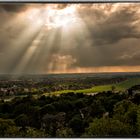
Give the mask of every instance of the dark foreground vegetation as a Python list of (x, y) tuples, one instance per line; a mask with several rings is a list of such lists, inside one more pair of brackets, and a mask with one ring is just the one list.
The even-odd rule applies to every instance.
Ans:
[(8, 102), (1, 100), (0, 105), (0, 137), (106, 137), (104, 136), (113, 137), (138, 137), (140, 134), (140, 86), (138, 85), (131, 88), (124, 92), (117, 92), (111, 91), (99, 93), (93, 96), (81, 93), (73, 94), (75, 93), (62, 94), (59, 96), (42, 96), (36, 99), (31, 95), (27, 97), (21, 98), (16, 98)]

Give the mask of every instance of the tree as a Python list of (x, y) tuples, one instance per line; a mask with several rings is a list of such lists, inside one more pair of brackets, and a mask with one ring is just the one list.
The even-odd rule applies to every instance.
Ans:
[(52, 104), (55, 106), (55, 107), (57, 111), (62, 112), (66, 112), (71, 111), (75, 108), (74, 107), (73, 103), (74, 104), (72, 101), (60, 99), (62, 100), (58, 101), (57, 101)]
[(54, 113), (55, 109), (55, 106), (52, 104), (48, 104), (44, 106), (40, 109), (40, 112), (41, 116), (47, 113), (51, 113), (50, 114)]
[(44, 132), (45, 131), (41, 131), (31, 127), (28, 127), (25, 134), (24, 132), (23, 135), (24, 137), (35, 138), (41, 138), (39, 137), (43, 138), (47, 136)]
[(136, 104), (139, 105), (140, 103), (140, 93), (135, 93), (132, 97), (131, 101)]
[(15, 123), (19, 126), (21, 126), (23, 131), (27, 129), (25, 128), (29, 125), (29, 121), (27, 120), (29, 120), (27, 116), (28, 115), (23, 114), (19, 115), (15, 120)]
[(12, 104), (8, 103), (3, 103), (1, 107), (1, 113), (12, 113), (13, 109)]
[(84, 131), (84, 123), (82, 119), (80, 118), (82, 117), (77, 115), (75, 116), (69, 121), (69, 125), (70, 127), (73, 131), (75, 135), (76, 136), (80, 136)]
[(105, 113), (105, 110), (104, 105), (103, 107), (100, 100), (98, 100), (94, 101), (91, 105), (90, 110), (90, 115), (93, 117), (102, 117), (103, 113)]
[(118, 102), (114, 107), (113, 111), (114, 109), (113, 117), (116, 119), (120, 120), (122, 122), (130, 123), (131, 125), (135, 125), (137, 117), (137, 106), (130, 101), (126, 100), (125, 100)]
[(75, 103), (75, 108), (79, 109), (85, 107), (84, 100), (80, 99), (78, 100), (76, 100)]
[(74, 135), (72, 129), (67, 127), (63, 127), (65, 128), (58, 129), (56, 132), (56, 137), (63, 138), (67, 138), (75, 136)]
[(111, 87), (112, 92), (114, 92), (116, 88), (114, 85)]
[(9, 119), (4, 119), (0, 118), (0, 137), (17, 137), (19, 133), (19, 130), (16, 126), (13, 120)]
[(136, 126), (137, 130), (137, 135), (140, 136), (140, 104), (137, 109), (137, 122)]
[(46, 114), (43, 116), (41, 126), (43, 127), (40, 127), (44, 130), (46, 130), (44, 131), (52, 137), (55, 137), (56, 135), (56, 131), (59, 129), (63, 128), (65, 123), (65, 115), (67, 115), (63, 112), (61, 112), (55, 115), (50, 114)]
[(132, 135), (132, 132), (133, 128), (128, 124), (123, 123), (118, 120), (115, 120), (111, 118), (105, 118), (97, 119), (98, 118), (94, 119), (92, 123), (91, 122), (89, 126), (86, 130), (85, 135), (84, 133), (83, 137), (89, 137), (102, 136), (100, 137), (109, 136), (127, 136), (127, 137)]

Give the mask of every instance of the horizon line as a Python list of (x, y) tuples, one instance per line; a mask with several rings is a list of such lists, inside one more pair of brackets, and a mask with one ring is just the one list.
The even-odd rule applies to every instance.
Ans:
[(89, 72), (85, 73), (87, 72), (75, 73), (41, 73), (43, 74), (39, 73), (0, 73), (0, 75), (59, 75), (72, 74), (105, 74), (118, 73), (140, 73), (140, 71), (138, 72)]
[(0, 0), (0, 3), (76, 3), (74, 4), (79, 3), (134, 3), (138, 2), (139, 4), (140, 0)]

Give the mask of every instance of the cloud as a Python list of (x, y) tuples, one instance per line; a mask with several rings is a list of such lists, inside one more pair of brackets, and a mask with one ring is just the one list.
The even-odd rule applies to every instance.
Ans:
[[(83, 5), (79, 6), (79, 14), (83, 20), (86, 25), (86, 29), (89, 33), (88, 37), (84, 34), (80, 36), (82, 36), (78, 43), (77, 47), (73, 49), (71, 54), (77, 59), (76, 64), (75, 62), (75, 67), (78, 66), (82, 68), (108, 66), (108, 67), (113, 66), (133, 66), (140, 65), (139, 60), (139, 53), (135, 54), (135, 52), (139, 51), (140, 26), (139, 5), (133, 4), (118, 4), (104, 5), (100, 4), (96, 5), (93, 4), (88, 7), (88, 5), (84, 6)], [(127, 57), (125, 60), (119, 59), (125, 54), (127, 54), (127, 56), (131, 57), (131, 59)], [(132, 51), (135, 55), (135, 58), (134, 56), (132, 57)], [(100, 10), (103, 8), (105, 10)]]
[[(115, 11), (111, 9), (115, 8), (113, 6), (111, 7), (107, 5), (105, 7), (109, 9), (107, 14), (106, 11), (107, 10), (101, 10), (100, 6), (97, 7), (93, 5), (92, 7), (86, 8), (85, 8), (84, 12), (84, 16), (86, 17), (85, 21), (88, 27), (90, 33), (93, 38), (93, 44), (96, 45), (102, 45), (115, 43), (123, 39), (128, 38), (140, 38), (140, 30), (138, 30), (139, 26), (138, 23), (140, 23), (139, 14), (138, 12), (139, 10), (137, 5), (121, 5), (120, 3), (120, 5), (116, 7)], [(83, 10), (82, 13), (80, 14), (83, 14)], [(88, 13), (91, 12), (90, 14)], [(83, 15), (82, 16), (84, 19)], [(136, 23), (138, 24), (133, 24)]]
[[(0, 13), (0, 27), (1, 25), (0, 34), (0, 72), (12, 72), (12, 71), (25, 55), (27, 52), (31, 55), (32, 57), (28, 60), (28, 64), (22, 72), (28, 73), (37, 72), (35, 73), (49, 72), (53, 72), (57, 71), (62, 72), (86, 71), (103, 71), (107, 70), (113, 71), (113, 68), (119, 71), (123, 70), (127, 71), (127, 68), (134, 67), (138, 69), (140, 65), (140, 53), (139, 49), (140, 39), (140, 15), (139, 4), (128, 4), (116, 3), (112, 4), (110, 3), (108, 4), (75, 4), (76, 11), (75, 16), (77, 21), (73, 23), (71, 22), (64, 27), (66, 28), (61, 27), (57, 28), (47, 28), (47, 25), (41, 26), (39, 20), (43, 19), (44, 21), (47, 20), (48, 16), (47, 14), (43, 15), (42, 9), (48, 10), (47, 7), (52, 6), (51, 10), (56, 9), (64, 9), (71, 4), (62, 4), (20, 4), (1, 4), (0, 7), (1, 12)], [(38, 40), (40, 42), (36, 48), (33, 55), (32, 50), (30, 46), (34, 40)]]
[(67, 7), (68, 6), (70, 5), (68, 4), (56, 4), (56, 8), (59, 9), (63, 9)]
[(25, 4), (0, 4), (0, 9), (2, 9), (6, 11), (7, 12), (20, 12), (27, 9), (28, 6)]
[(71, 64), (72, 65), (76, 62), (76, 58), (75, 60), (71, 55), (66, 55), (54, 54), (53, 56), (52, 54), (51, 61), (48, 66), (48, 72), (53, 72), (57, 71), (66, 72), (68, 68), (69, 70), (71, 68)]

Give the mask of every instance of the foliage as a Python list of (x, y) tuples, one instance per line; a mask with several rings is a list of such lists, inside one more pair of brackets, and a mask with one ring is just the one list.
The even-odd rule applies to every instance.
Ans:
[(13, 120), (9, 119), (4, 119), (0, 118), (0, 137), (17, 137), (18, 135), (18, 130), (19, 130), (16, 126)]
[(100, 137), (107, 136), (131, 136), (132, 134), (132, 132), (133, 128), (128, 124), (123, 123), (118, 120), (117, 120), (110, 118), (105, 118), (97, 119), (98, 118), (94, 119), (92, 123), (91, 122), (89, 126), (86, 130), (84, 137), (87, 137), (85, 136), (89, 137), (102, 136)]
[(132, 93), (134, 94), (129, 94), (130, 90), (122, 92), (116, 92), (116, 90), (100, 92), (95, 95), (87, 95), (83, 93), (78, 93), (70, 92), (67, 94), (62, 94), (59, 96), (46, 96), (44, 95), (37, 98), (30, 96), (22, 98), (17, 98), (12, 100), (8, 102), (2, 101), (0, 103), (0, 136), (3, 137), (85, 137), (108, 136), (140, 136), (140, 106), (136, 99), (138, 93), (135, 92), (133, 87)]
[(19, 115), (15, 120), (15, 124), (16, 122), (17, 126), (20, 126), (24, 128), (29, 125), (29, 120), (27, 115), (23, 114)]
[(78, 136), (82, 133), (84, 132), (84, 123), (80, 116), (77, 115), (75, 116), (70, 120), (69, 125), (70, 127), (73, 131), (75, 135), (73, 136)]
[(124, 100), (119, 102), (115, 105), (114, 110), (114, 116), (112, 116), (116, 119), (120, 120), (122, 122), (131, 123), (129, 124), (135, 125), (137, 117), (137, 106), (133, 103), (132, 102), (127, 100)]

